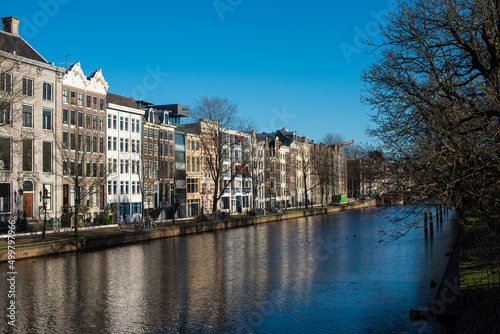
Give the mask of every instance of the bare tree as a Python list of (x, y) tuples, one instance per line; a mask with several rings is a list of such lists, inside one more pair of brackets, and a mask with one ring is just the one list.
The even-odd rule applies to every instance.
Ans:
[[(112, 166), (113, 170), (108, 170), (105, 164), (104, 158), (105, 156), (104, 137), (98, 136), (91, 128), (96, 123), (91, 120), (87, 119), (87, 124), (84, 128), (83, 112), (80, 115), (76, 114), (74, 119), (75, 125), (70, 132), (63, 132), (62, 138), (55, 137), (55, 143), (57, 150), (55, 161), (61, 166), (63, 183), (74, 188), (74, 215), (75, 237), (78, 237), (79, 214), (88, 211), (89, 206), (96, 204), (99, 208), (99, 203), (92, 203), (99, 199), (103, 202), (105, 193), (102, 189), (106, 182), (108, 174), (117, 168), (117, 165)], [(88, 203), (83, 203), (86, 198)]]
[(378, 126), (369, 132), (381, 140), (391, 166), (395, 166), (387, 176), (399, 185), (392, 190), (408, 194), (415, 205), (439, 202), (450, 208), (456, 208), (462, 218), (471, 213), (480, 215), (490, 223), (498, 216), (500, 205), (499, 131), (500, 65), (500, 28), (497, 23), (500, 16), (500, 7), (496, 1), (486, 0), (411, 0), (399, 3), (399, 9), (388, 17), (388, 23), (382, 32), (385, 42), (375, 46), (380, 58), (363, 72), (363, 78), (368, 87), (363, 100), (377, 110), (372, 119)]
[[(213, 212), (217, 212), (217, 205), (224, 192), (235, 178), (242, 173), (242, 162), (231, 159), (231, 152), (245, 140), (243, 136), (246, 129), (242, 128), (244, 122), (237, 116), (238, 110), (237, 105), (225, 98), (217, 97), (208, 97), (204, 96), (195, 100), (195, 105), (191, 110), (190, 114), (193, 120), (197, 123), (203, 159), (209, 176), (214, 181), (213, 204), (212, 208)], [(235, 130), (241, 135), (230, 135), (228, 130)]]

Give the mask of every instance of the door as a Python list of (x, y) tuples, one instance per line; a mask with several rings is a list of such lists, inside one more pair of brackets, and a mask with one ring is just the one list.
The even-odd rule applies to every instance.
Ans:
[(33, 194), (31, 193), (24, 193), (23, 196), (23, 209), (25, 214), (27, 218), (32, 218), (33, 216)]

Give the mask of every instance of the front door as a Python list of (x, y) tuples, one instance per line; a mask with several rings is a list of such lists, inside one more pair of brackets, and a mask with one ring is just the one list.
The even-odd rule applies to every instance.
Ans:
[(27, 218), (32, 218), (33, 216), (33, 194), (31, 193), (24, 193), (23, 196), (23, 211)]

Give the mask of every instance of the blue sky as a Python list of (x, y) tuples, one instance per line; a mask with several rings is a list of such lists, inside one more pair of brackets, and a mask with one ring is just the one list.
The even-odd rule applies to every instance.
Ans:
[(1, 15), (20, 17), (20, 34), (49, 61), (63, 67), (66, 54), (70, 64), (79, 60), (87, 76), (100, 67), (110, 86), (109, 92), (161, 104), (176, 103), (192, 106), (195, 98), (205, 95), (226, 97), (237, 104), (241, 115), (254, 120), (257, 133), (287, 127), (319, 142), (327, 132), (342, 134), (347, 140), (354, 139), (358, 144), (374, 141), (365, 134), (371, 110), (359, 101), (363, 85), (360, 79), (361, 70), (374, 61), (374, 56), (366, 53), (369, 49), (360, 43), (368, 36), (377, 41), (380, 37), (376, 26), (384, 21), (385, 14), (394, 4), (394, 0), (354, 1), (297, 1), (227, 0), (107, 1), (48, 0), (24, 1), (2, 3)]

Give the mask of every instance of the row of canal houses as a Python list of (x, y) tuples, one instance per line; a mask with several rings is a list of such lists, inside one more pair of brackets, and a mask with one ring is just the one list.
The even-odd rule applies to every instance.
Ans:
[[(215, 195), (215, 186), (208, 162), (213, 151), (203, 149), (203, 119), (196, 124), (186, 124), (189, 117), (189, 107), (179, 104), (156, 104), (110, 93), (109, 86), (100, 68), (87, 77), (78, 62), (67, 68), (58, 67), (46, 60), (19, 35), (19, 19), (12, 17), (2, 18), (3, 28), (0, 35), (0, 221), (22, 217), (31, 220), (59, 217), (71, 213), (79, 198), (83, 214), (88, 218), (98, 218), (103, 212), (113, 212), (118, 221), (125, 215), (144, 214), (160, 219), (170, 218), (175, 211), (177, 217), (189, 217), (212, 212)], [(314, 144), (305, 137), (285, 128), (272, 133), (243, 132), (232, 129), (224, 129), (225, 140), (230, 147), (223, 159), (227, 166), (218, 186), (222, 193), (216, 204), (216, 209), (232, 213), (243, 212), (256, 208), (293, 207), (305, 205), (307, 188), (307, 201), (314, 204), (331, 202), (334, 195), (347, 193), (346, 160), (338, 147)], [(314, 172), (317, 165), (308, 163), (325, 150), (335, 186), (321, 187), (321, 174)]]

